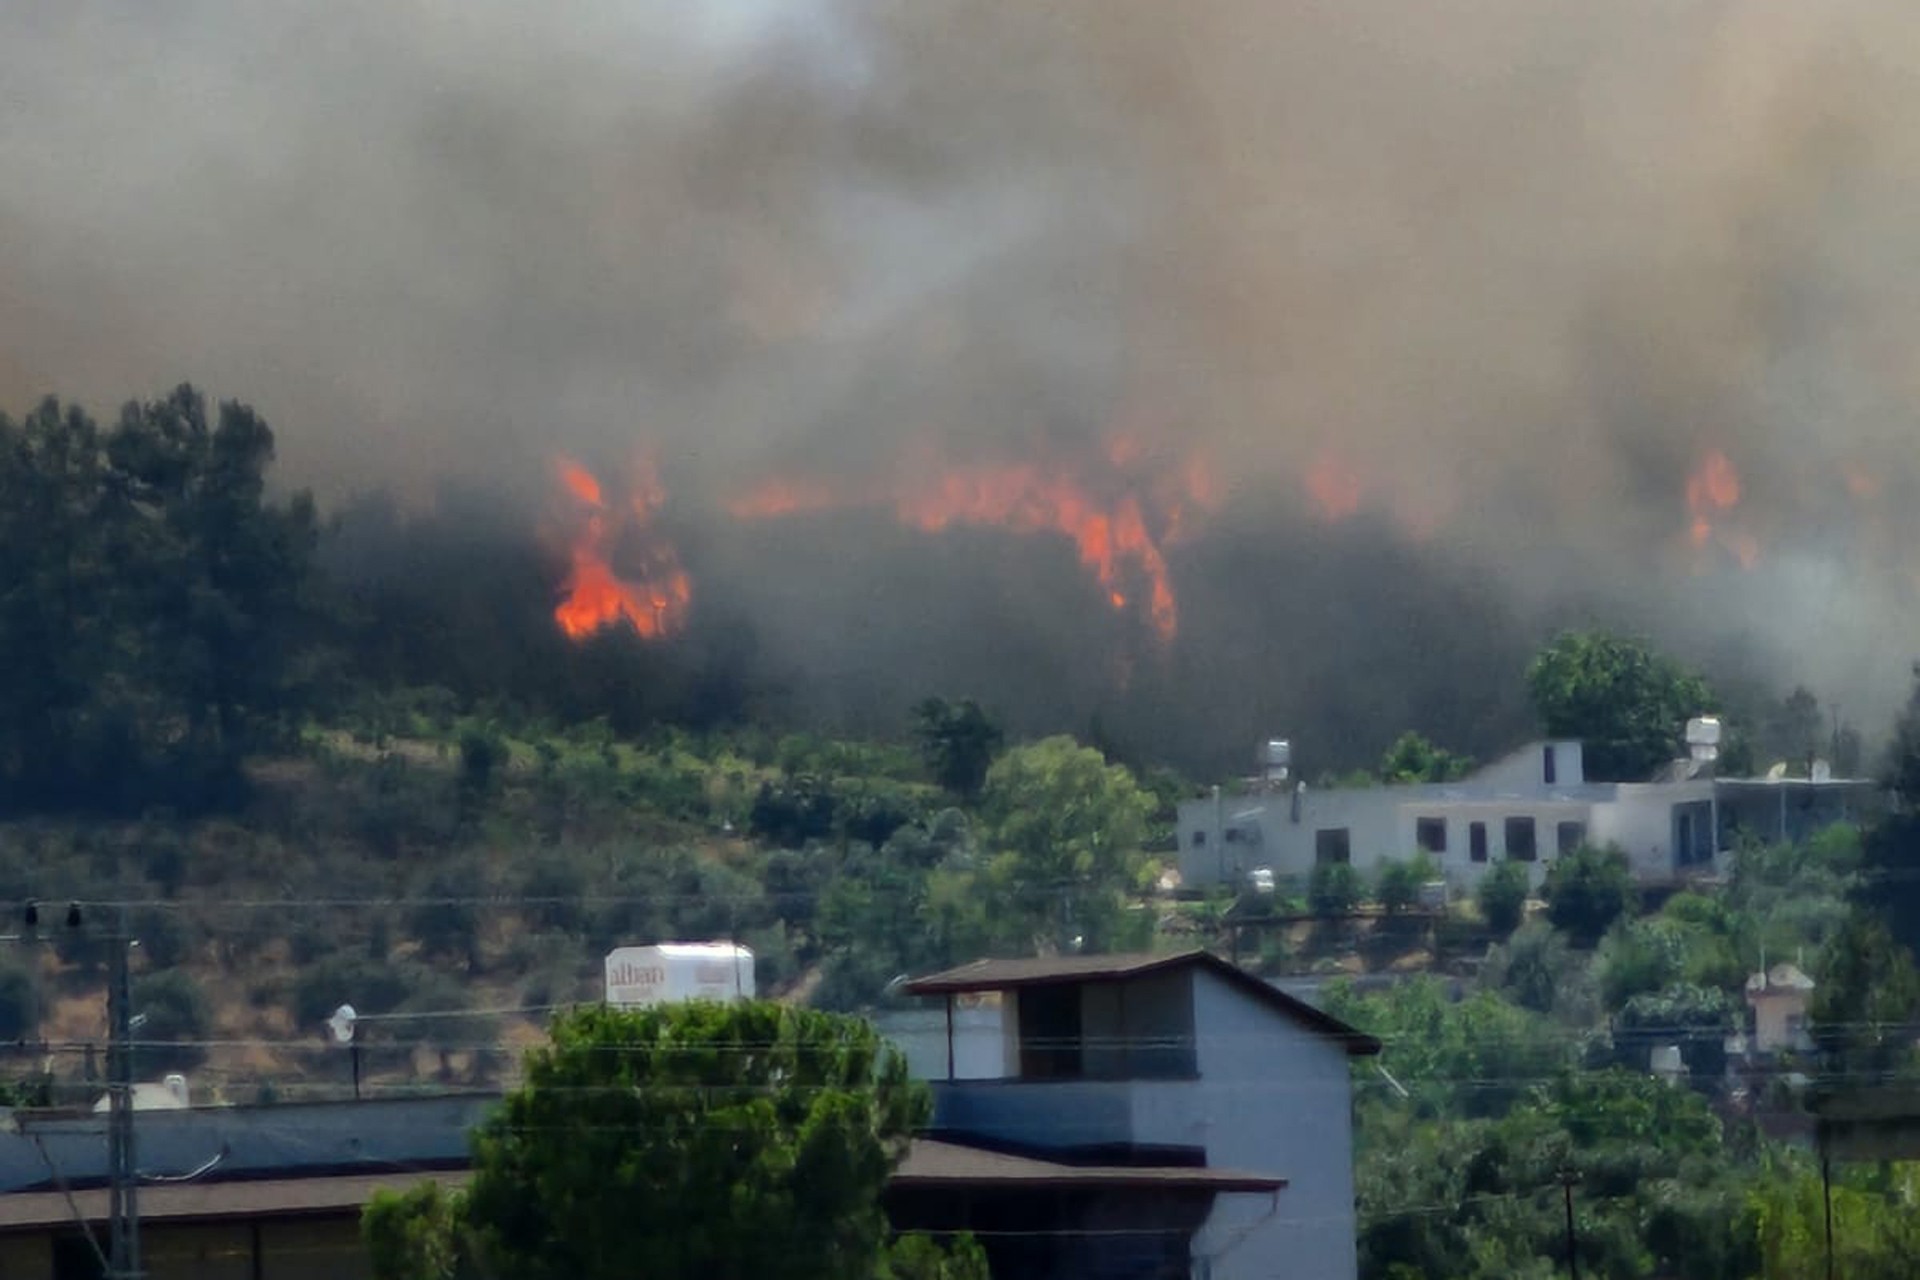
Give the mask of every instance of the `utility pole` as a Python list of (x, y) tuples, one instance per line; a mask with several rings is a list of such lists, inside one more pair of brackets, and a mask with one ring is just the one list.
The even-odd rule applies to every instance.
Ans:
[(1559, 1178), (1563, 1192), (1565, 1211), (1565, 1237), (1569, 1274), (1572, 1280), (1578, 1280), (1579, 1275), (1572, 1192), (1579, 1176), (1570, 1168), (1562, 1168)]
[(110, 1258), (115, 1280), (136, 1280), (141, 1274), (136, 1183), (135, 1137), (133, 1119), (133, 1056), (131, 1040), (130, 940), (127, 935), (125, 908), (120, 910), (110, 942), (109, 1012), (112, 1036), (109, 1105), (110, 1225)]

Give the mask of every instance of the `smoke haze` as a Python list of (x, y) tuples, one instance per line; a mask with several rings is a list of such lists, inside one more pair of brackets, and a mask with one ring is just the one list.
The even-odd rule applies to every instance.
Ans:
[[(616, 478), (642, 449), (658, 463), (698, 608), (748, 629), (812, 714), (872, 726), (928, 692), (980, 693), (1025, 728), (1103, 729), (1203, 769), (1248, 762), (1259, 737), (1290, 732), (1309, 761), (1350, 763), (1409, 725), (1485, 752), (1525, 730), (1518, 669), (1547, 626), (1593, 618), (1644, 628), (1685, 655), (1808, 682), (1870, 730), (1905, 686), (1915, 608), (1919, 258), (1907, 246), (1920, 183), (1920, 16), (1893, 4), (1493, 0), (1461, 7), (1141, 0), (591, 3), (546, 10), (494, 0), (266, 5), (28, 0), (0, 12), (0, 403), (17, 410), (49, 392), (102, 408), (188, 380), (258, 407), (277, 427), (284, 476), (335, 503), (378, 489), (428, 507), (448, 485), (490, 493), (499, 529), (534, 536), (552, 514), (558, 453)], [(847, 493), (895, 495), (941, 469), (1027, 464), (1067, 470), (1110, 499), (1132, 482), (1102, 460), (1122, 436), (1169, 473), (1201, 459), (1217, 497), (1157, 536), (1180, 604), (1171, 646), (1108, 604), (1066, 537), (901, 527), (894, 497), (770, 521), (729, 520), (730, 497), (797, 474)], [(1718, 451), (1738, 493), (1695, 481)]]

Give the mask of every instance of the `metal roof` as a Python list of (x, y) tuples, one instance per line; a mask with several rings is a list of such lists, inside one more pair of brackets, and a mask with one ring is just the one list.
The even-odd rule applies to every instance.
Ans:
[(1155, 973), (1193, 968), (1210, 972), (1310, 1030), (1336, 1040), (1355, 1056), (1378, 1054), (1380, 1041), (1201, 948), (1168, 953), (1135, 953), (1098, 956), (1081, 955), (1010, 959), (983, 959), (904, 983), (903, 990), (916, 995), (944, 995), (1016, 989), (1028, 986), (1051, 986), (1122, 981)]

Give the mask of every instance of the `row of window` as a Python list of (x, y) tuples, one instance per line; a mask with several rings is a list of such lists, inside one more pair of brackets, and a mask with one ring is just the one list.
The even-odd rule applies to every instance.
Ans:
[[(1528, 815), (1504, 818), (1503, 832), (1506, 857), (1512, 860), (1530, 862), (1538, 859), (1536, 820)], [(1315, 834), (1315, 859), (1317, 863), (1351, 863), (1351, 842), (1349, 828), (1321, 828)], [(1449, 843), (1449, 825), (1445, 817), (1416, 818), (1416, 844), (1419, 849), (1437, 857), (1447, 854)], [(1555, 845), (1558, 854), (1569, 854), (1586, 841), (1586, 824), (1578, 821), (1561, 821), (1556, 824)], [(1487, 822), (1473, 821), (1468, 824), (1468, 855), (1470, 862), (1481, 863), (1488, 861), (1489, 851)]]

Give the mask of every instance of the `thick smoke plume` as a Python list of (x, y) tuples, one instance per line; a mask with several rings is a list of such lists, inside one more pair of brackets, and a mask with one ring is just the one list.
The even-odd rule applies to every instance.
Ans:
[[(982, 693), (1029, 727), (1103, 728), (1147, 753), (1223, 768), (1269, 732), (1293, 733), (1310, 761), (1355, 760), (1408, 724), (1484, 751), (1523, 729), (1517, 667), (1547, 625), (1592, 617), (1644, 627), (1685, 654), (1810, 683), (1867, 727), (1904, 683), (1916, 600), (1915, 264), (1910, 213), (1920, 192), (1920, 15), (1874, 0), (1779, 6), (1693, 0), (1429, 6), (1118, 0), (581, 4), (552, 10), (495, 0), (274, 4), (26, 1), (0, 10), (0, 404), (56, 393), (101, 407), (187, 379), (257, 406), (279, 429), (284, 476), (336, 503), (382, 488), (425, 510), (448, 485), (490, 494), (487, 539), (536, 534), (554, 519), (558, 456), (617, 478), (643, 453), (659, 469), (698, 609), (738, 623), (817, 714), (873, 724), (927, 691)], [(1105, 463), (1119, 439), (1167, 471), (1204, 466), (1212, 501), (1153, 531), (1180, 601), (1175, 641), (1111, 607), (1067, 537), (956, 526), (931, 536), (898, 509), (943, 470), (1024, 465), (1065, 473), (1110, 505), (1132, 484)], [(746, 493), (797, 480), (836, 495), (828, 509), (744, 522), (726, 513)]]

